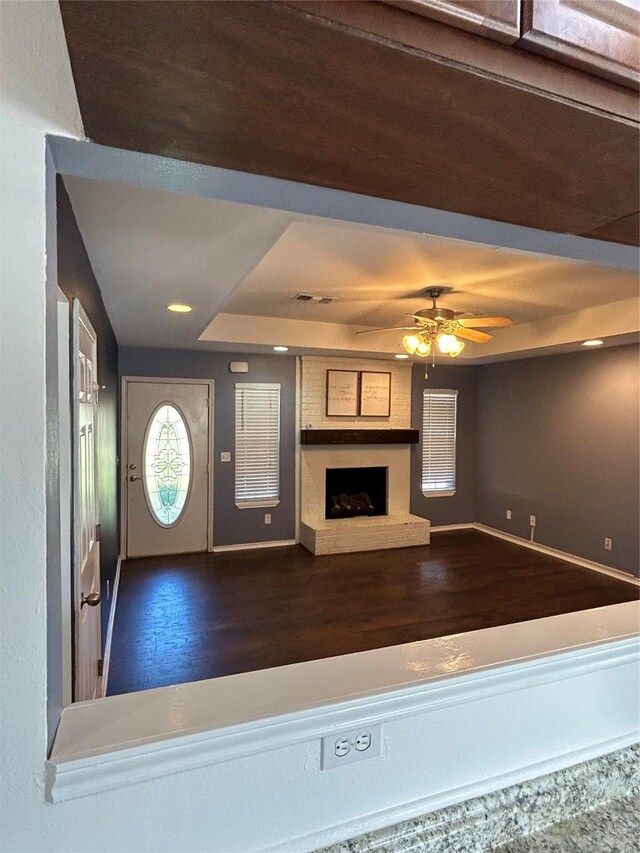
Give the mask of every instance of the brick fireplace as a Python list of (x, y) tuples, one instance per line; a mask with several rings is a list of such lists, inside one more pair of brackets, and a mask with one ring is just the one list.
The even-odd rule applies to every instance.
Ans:
[[(428, 544), (430, 533), (430, 521), (410, 514), (410, 462), (411, 444), (405, 443), (367, 444), (359, 434), (357, 444), (306, 445), (301, 446), (300, 487), (301, 495), (300, 518), (300, 542), (316, 555), (352, 552)], [(385, 365), (392, 373), (391, 417), (382, 419), (344, 419), (326, 418), (324, 411), (326, 369), (380, 370), (380, 362), (304, 357), (302, 363), (301, 426), (306, 430), (343, 429), (342, 439), (348, 441), (348, 430), (406, 430), (410, 429), (411, 367), (406, 365)], [(386, 505), (383, 512), (360, 512), (349, 517), (328, 511), (332, 498), (332, 483), (340, 483), (340, 475), (326, 472), (351, 472), (355, 477), (357, 471), (385, 470)], [(345, 488), (337, 493), (353, 496), (372, 488), (372, 483), (368, 480), (356, 492)]]

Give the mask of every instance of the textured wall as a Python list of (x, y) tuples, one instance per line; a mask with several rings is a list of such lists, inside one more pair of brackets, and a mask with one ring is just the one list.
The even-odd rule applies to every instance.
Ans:
[(478, 377), (478, 368), (473, 366), (439, 364), (429, 369), (430, 379), (424, 380), (424, 364), (414, 364), (412, 375), (412, 427), (422, 430), (422, 395), (425, 388), (458, 389), (457, 412), (456, 491), (454, 496), (423, 497), (421, 486), (422, 444), (413, 446), (411, 452), (411, 513), (430, 519), (433, 526), (440, 525), (470, 523), (476, 520), (475, 508), (477, 411), (476, 393)]
[[(488, 365), (480, 368), (479, 392), (478, 471), (475, 520), (519, 536), (530, 537), (529, 514), (537, 515), (535, 538), (540, 543), (638, 575), (639, 459), (639, 348), (635, 345)], [(604, 551), (604, 537), (613, 538), (613, 551)], [(512, 509), (512, 521), (505, 520), (506, 508)]]
[(103, 648), (112, 599), (107, 596), (107, 581), (112, 591), (119, 551), (117, 450), (118, 430), (118, 348), (116, 339), (74, 215), (62, 178), (57, 176), (57, 224), (58, 284), (70, 302), (75, 298), (79, 299), (96, 332), (98, 341), (98, 382), (103, 387), (99, 394), (97, 432), (98, 476), (98, 494), (101, 537), (100, 553), (102, 602), (101, 608)]
[[(214, 545), (222, 545), (293, 539), (295, 532), (295, 358), (287, 356), (254, 355), (178, 350), (174, 351), (122, 347), (120, 353), (120, 375), (177, 378), (211, 379), (215, 381), (214, 398)], [(235, 504), (235, 480), (233, 458), (235, 444), (234, 395), (236, 382), (277, 382), (281, 384), (281, 407), (280, 504), (271, 508), (237, 508)], [(230, 374), (229, 363), (235, 360), (249, 361), (249, 374)], [(221, 451), (232, 451), (232, 463), (220, 463)], [(270, 527), (264, 524), (265, 511), (271, 513), (272, 521)]]
[[(310, 424), (315, 429), (401, 429), (410, 427), (411, 413), (410, 385), (411, 367), (395, 360), (391, 361), (305, 356), (302, 360), (302, 379), (301, 424), (305, 427)], [(328, 369), (343, 370), (391, 372), (391, 417), (326, 417), (326, 373)]]

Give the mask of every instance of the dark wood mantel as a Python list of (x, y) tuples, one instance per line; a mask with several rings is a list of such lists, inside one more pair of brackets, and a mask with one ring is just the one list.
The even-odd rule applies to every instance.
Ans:
[(415, 429), (302, 429), (301, 433), (301, 445), (340, 445), (373, 444), (415, 444), (419, 442), (419, 431)]

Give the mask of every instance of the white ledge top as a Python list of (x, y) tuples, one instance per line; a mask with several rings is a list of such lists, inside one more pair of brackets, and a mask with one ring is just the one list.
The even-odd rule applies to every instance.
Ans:
[[(460, 687), (477, 693), (481, 681), (484, 690), (499, 674), (520, 679), (525, 671), (529, 677), (545, 663), (559, 668), (559, 659), (572, 652), (596, 660), (592, 648), (638, 637), (640, 630), (640, 603), (635, 601), (380, 649), (74, 704), (64, 709), (50, 760), (50, 768), (82, 764), (91, 756), (93, 765), (130, 754), (217, 739), (219, 743), (251, 739), (254, 747), (238, 750), (245, 754), (260, 749), (255, 733), (260, 732), (263, 745), (267, 728), (272, 749), (278, 733), (289, 742), (311, 739), (317, 733), (347, 724), (355, 717), (398, 717), (427, 702), (440, 701), (454, 690), (460, 701)], [(225, 758), (233, 757), (225, 749)]]

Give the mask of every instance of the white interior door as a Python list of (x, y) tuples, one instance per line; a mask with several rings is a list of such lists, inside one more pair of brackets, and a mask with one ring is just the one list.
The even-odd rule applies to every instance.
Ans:
[(210, 384), (179, 381), (140, 381), (128, 379), (126, 383), (126, 553), (128, 557), (177, 554), (206, 551), (208, 547), (210, 492), (211, 487), (209, 449), (210, 445)]
[(74, 300), (72, 323), (73, 354), (72, 363), (73, 385), (73, 508), (74, 530), (74, 625), (75, 629), (74, 658), (74, 701), (93, 699), (101, 695), (101, 677), (99, 671), (99, 661), (101, 657), (100, 620), (100, 560), (96, 438), (97, 410), (97, 337), (78, 300)]

